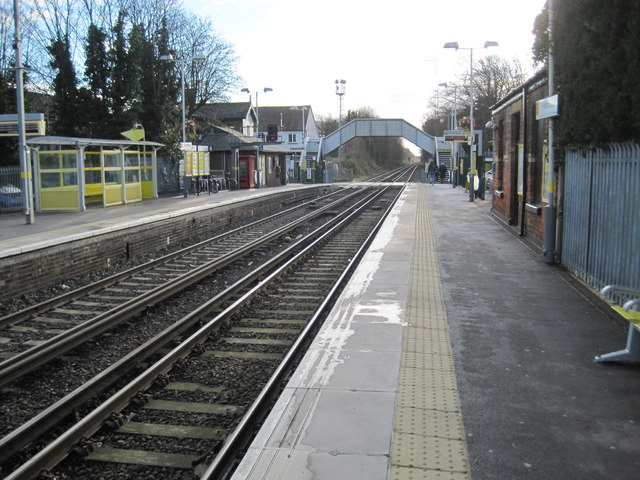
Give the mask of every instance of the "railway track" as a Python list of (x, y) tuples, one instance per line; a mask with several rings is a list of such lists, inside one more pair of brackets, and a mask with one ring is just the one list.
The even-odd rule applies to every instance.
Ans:
[[(247, 434), (241, 427), (250, 427), (261, 416), (292, 363), (301, 355), (308, 338), (330, 304), (349, 267), (355, 265), (363, 244), (381, 220), (398, 191), (394, 189), (378, 189), (367, 197), (367, 203), (353, 205), (279, 252), (272, 258), (155, 337), (139, 347), (139, 351), (156, 351), (147, 370), (140, 368), (94, 409), (84, 409), (80, 419), (19, 467), (13, 460), (8, 478), (34, 478), (44, 469), (52, 470), (51, 478), (167, 478), (221, 478), (219, 474), (232, 468), (237, 448), (246, 443)], [(85, 395), (74, 400), (76, 408), (103, 387), (101, 378), (94, 378)], [(106, 384), (112, 384), (120, 368), (116, 363), (104, 374)], [(57, 418), (68, 415), (68, 406), (53, 413)], [(168, 344), (158, 340), (174, 334), (177, 339)], [(49, 427), (56, 422), (42, 418), (38, 422)], [(266, 383), (271, 391), (261, 390)], [(12, 432), (16, 440), (23, 437)]]
[(412, 179), (416, 172), (419, 168), (419, 164), (412, 164), (408, 165), (402, 166), (391, 171), (382, 173), (371, 178), (366, 181), (368, 182), (408, 182)]
[[(0, 319), (0, 359), (0, 387), (30, 372), (66, 352), (176, 294), (242, 257), (347, 201), (358, 194), (357, 190), (326, 198), (327, 204), (320, 206), (314, 201), (242, 227), (96, 282)], [(316, 207), (309, 213), (309, 205)]]
[[(227, 252), (216, 250), (211, 261), (203, 267), (202, 254), (198, 256), (198, 268), (188, 267), (187, 273), (174, 278), (172, 284), (149, 290), (152, 297), (138, 297), (123, 303), (124, 311), (113, 308), (106, 314), (65, 331), (50, 340), (0, 363), (4, 386), (0, 388), (0, 435), (0, 465), (14, 462), (11, 457), (66, 417), (71, 410), (79, 408), (93, 395), (119, 379), (126, 370), (134, 367), (173, 338), (183, 334), (197, 318), (179, 322), (187, 311), (199, 311), (199, 307), (245, 271), (255, 270), (255, 266), (282, 248), (281, 244), (282, 234), (304, 235), (309, 226), (324, 224), (340, 204), (351, 205), (364, 193), (365, 189), (348, 189), (340, 195), (317, 200), (295, 210), (295, 215), (281, 215), (226, 234)], [(150, 263), (152, 269), (163, 268), (175, 257), (183, 263), (192, 253), (219, 247), (221, 243), (214, 239), (177, 252)], [(120, 280), (149, 274), (144, 265), (97, 283), (107, 289)], [(73, 292), (62, 300), (55, 299), (44, 306), (36, 306), (32, 312), (43, 312), (50, 304), (57, 305), (69, 300), (76, 302), (77, 294)], [(163, 290), (169, 292), (174, 291), (172, 298), (162, 301), (158, 299)], [(102, 295), (104, 290), (93, 285), (83, 289)], [(147, 341), (162, 331), (165, 336), (153, 342)], [(239, 247), (233, 244), (233, 238), (238, 239)], [(186, 289), (187, 295), (177, 295)], [(19, 312), (18, 317), (25, 317), (24, 312)], [(222, 296), (217, 303), (221, 303), (226, 299)], [(156, 307), (152, 307), (152, 300), (157, 301)], [(53, 316), (52, 309), (46, 316)], [(85, 388), (79, 387), (86, 381)]]

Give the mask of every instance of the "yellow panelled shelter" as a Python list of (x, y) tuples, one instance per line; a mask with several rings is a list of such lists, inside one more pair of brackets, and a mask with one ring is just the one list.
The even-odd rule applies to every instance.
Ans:
[(41, 136), (27, 140), (32, 157), (34, 168), (34, 179), (37, 211), (82, 211), (86, 209), (87, 204), (100, 204), (105, 207), (136, 202), (149, 198), (157, 198), (157, 150), (164, 145), (155, 142), (141, 141), (97, 139), (51, 136)]

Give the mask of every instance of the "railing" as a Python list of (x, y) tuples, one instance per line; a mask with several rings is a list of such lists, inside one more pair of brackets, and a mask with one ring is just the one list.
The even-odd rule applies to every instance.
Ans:
[(624, 285), (640, 291), (640, 194), (640, 145), (630, 144), (615, 144), (607, 150), (599, 149), (591, 151), (567, 151), (565, 158), (562, 253), (561, 262), (571, 271), (597, 289), (610, 285)]

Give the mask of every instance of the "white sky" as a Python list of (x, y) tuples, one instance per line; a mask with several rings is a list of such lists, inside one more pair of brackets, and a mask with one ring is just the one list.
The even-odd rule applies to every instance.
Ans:
[[(259, 93), (259, 106), (272, 106), (310, 104), (316, 117), (328, 115), (338, 118), (339, 100), (335, 92), (335, 79), (346, 79), (346, 92), (343, 98), (343, 112), (365, 106), (371, 107), (380, 118), (402, 118), (419, 128), (438, 83), (451, 81), (469, 68), (469, 50), (443, 49), (444, 42), (457, 41), (461, 47), (482, 47), (487, 39), (499, 42), (499, 47), (474, 50), (474, 60), (490, 53), (510, 59), (519, 58), (524, 69), (531, 71), (532, 28), (535, 17), (543, 8), (545, 0), (457, 0), (449, 1), (415, 0), (286, 0), (184, 0), (185, 7), (200, 16), (211, 18), (217, 33), (234, 46), (238, 59), (237, 68), (245, 86)], [(248, 94), (238, 92), (231, 95), (231, 101), (248, 101)], [(273, 92), (263, 93), (263, 87), (271, 87)]]

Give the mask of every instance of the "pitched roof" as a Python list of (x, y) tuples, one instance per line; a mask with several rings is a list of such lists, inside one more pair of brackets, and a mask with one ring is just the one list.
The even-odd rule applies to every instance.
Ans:
[(253, 108), (250, 102), (226, 102), (224, 103), (212, 103), (206, 104), (197, 110), (194, 114), (195, 117), (204, 118), (216, 118), (223, 122), (228, 121), (246, 118)]
[(262, 145), (261, 150), (266, 152), (281, 153), (289, 153), (288, 149), (284, 149), (278, 145), (264, 145), (261, 140), (254, 137), (243, 134), (232, 128), (221, 126), (214, 126), (211, 131), (202, 139), (201, 143), (210, 146), (212, 151), (228, 151), (234, 148), (239, 148), (240, 150), (255, 149), (258, 145)]
[(209, 133), (206, 134), (200, 143), (210, 146), (213, 151), (225, 151), (235, 147), (253, 144), (258, 142), (258, 139), (243, 134), (232, 128), (221, 126), (214, 126)]
[(304, 111), (305, 123), (309, 117), (311, 110), (311, 105), (305, 105), (301, 106), (273, 106), (259, 107), (260, 131), (267, 131), (267, 125), (277, 125), (280, 131), (302, 131), (302, 107), (307, 109)]

